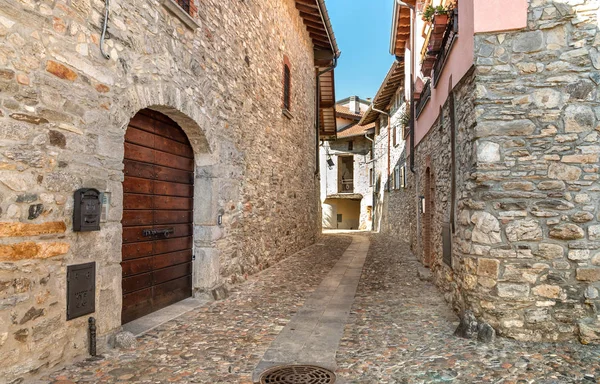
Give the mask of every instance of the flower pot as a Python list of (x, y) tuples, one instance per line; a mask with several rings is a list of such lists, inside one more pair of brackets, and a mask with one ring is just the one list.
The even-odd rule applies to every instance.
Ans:
[(449, 15), (447, 14), (435, 14), (433, 20), (433, 24), (436, 26), (441, 25), (445, 26), (448, 22), (449, 18)]
[(435, 34), (439, 33), (443, 34), (445, 30), (449, 20), (449, 16), (446, 14), (436, 14), (435, 16), (434, 14), (433, 25), (433, 33)]

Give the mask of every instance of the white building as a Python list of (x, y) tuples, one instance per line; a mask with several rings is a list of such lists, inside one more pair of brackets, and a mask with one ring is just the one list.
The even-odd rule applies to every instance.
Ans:
[(321, 179), (321, 197), (323, 217), (323, 228), (330, 229), (351, 229), (372, 230), (373, 190), (373, 170), (374, 166), (373, 155), (373, 146), (374, 124), (363, 126), (357, 125), (370, 105), (370, 101), (360, 99), (356, 95), (337, 102), (336, 107), (337, 140), (324, 142), (321, 146), (320, 154), (322, 174)]

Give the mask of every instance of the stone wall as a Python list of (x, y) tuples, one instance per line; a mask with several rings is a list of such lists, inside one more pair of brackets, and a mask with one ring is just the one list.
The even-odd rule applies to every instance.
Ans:
[[(426, 169), (430, 168), (432, 183), (431, 265), (434, 280), (457, 311), (473, 310), (476, 316), (493, 326), (500, 335), (527, 341), (558, 341), (578, 338), (584, 343), (600, 343), (599, 291), (600, 287), (600, 214), (598, 210), (600, 157), (600, 23), (598, 19), (600, 3), (580, 0), (530, 0), (527, 30), (476, 35), (474, 68), (454, 86), (456, 124), (456, 213), (452, 218), (450, 120), (447, 100), (436, 122), (415, 150), (415, 175), (409, 174), (408, 190), (379, 193), (381, 230), (403, 238), (410, 232), (411, 246), (417, 257), (425, 262), (425, 216), (418, 212), (418, 196), (426, 196)], [(454, 221), (456, 226), (452, 239), (452, 266), (443, 262), (442, 224)], [(383, 129), (377, 138), (378, 160), (387, 150), (387, 132)], [(381, 173), (386, 164), (378, 164)]]
[[(66, 265), (97, 261), (96, 317), (101, 351), (105, 346), (104, 340), (121, 325), (121, 230), (124, 133), (130, 118), (140, 109), (151, 108), (167, 114), (184, 129), (194, 149), (196, 168), (194, 212), (194, 288), (204, 292), (222, 284), (236, 283), (313, 242), (319, 230), (318, 184), (315, 178), (314, 131), (315, 85), (312, 44), (293, 0), (252, 2), (202, 1), (198, 11), (198, 29), (190, 29), (156, 0), (112, 1), (106, 61), (98, 49), (104, 1), (92, 0), (44, 2), (0, 0), (0, 382), (10, 382), (87, 353), (87, 316), (66, 322)], [(73, 192), (80, 187), (93, 187), (112, 194), (110, 211), (99, 232), (81, 233), (72, 232)], [(283, 55), (288, 55), (292, 64), (292, 120), (281, 115)], [(218, 215), (223, 214), (223, 225), (217, 226)]]
[(476, 35), (477, 95), (476, 107), (477, 125), (474, 131), (477, 165), (466, 185), (469, 198), (461, 200), (459, 252), (464, 268), (463, 285), (467, 306), (497, 329), (500, 334), (522, 340), (549, 341), (578, 338), (585, 343), (600, 341), (600, 324), (598, 317), (600, 278), (600, 220), (598, 208), (600, 197), (599, 173), (600, 89), (600, 39), (598, 14), (599, 2), (571, 0), (564, 1), (530, 0), (528, 30)]

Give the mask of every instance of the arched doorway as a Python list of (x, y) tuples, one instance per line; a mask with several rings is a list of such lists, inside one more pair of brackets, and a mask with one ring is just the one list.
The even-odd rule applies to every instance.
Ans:
[(423, 239), (423, 262), (425, 266), (431, 266), (433, 261), (432, 232), (434, 203), (433, 200), (435, 194), (433, 189), (433, 185), (431, 172), (431, 168), (427, 167), (425, 175), (425, 186), (424, 195), (425, 205), (423, 221), (423, 230), (424, 234)]
[(126, 323), (191, 296), (192, 292), (192, 278), (194, 153), (186, 135), (178, 124), (164, 114), (144, 108), (130, 120), (125, 136), (123, 200), (122, 292), (123, 296), (122, 313), (122, 324)]

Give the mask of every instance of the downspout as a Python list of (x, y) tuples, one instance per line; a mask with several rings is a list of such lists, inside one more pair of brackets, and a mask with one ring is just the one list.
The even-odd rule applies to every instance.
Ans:
[[(372, 179), (368, 181), (371, 183), (372, 194), (371, 213), (371, 222), (372, 224), (371, 231), (375, 231), (376, 214), (375, 204), (376, 200), (375, 190), (373, 181)], [(368, 162), (373, 164), (373, 179), (376, 174), (376, 168), (375, 145), (375, 140), (369, 137), (366, 131), (364, 137), (372, 143), (372, 150), (371, 152), (373, 156), (373, 160)]]
[(410, 97), (411, 101), (410, 106), (411, 111), (410, 126), (410, 169), (413, 174), (415, 173), (415, 152), (415, 111), (416, 109), (414, 97), (414, 87), (415, 51), (416, 51), (415, 44), (415, 35), (414, 31), (416, 20), (416, 13), (414, 7), (411, 10), (411, 61), (410, 88)]
[(387, 188), (388, 192), (390, 189), (390, 183), (391, 159), (391, 128), (390, 130), (391, 124), (391, 117), (389, 113), (377, 109), (372, 105), (371, 107), (373, 111), (386, 115), (388, 118), (388, 132), (387, 159), (388, 157), (387, 173), (388, 177)]

